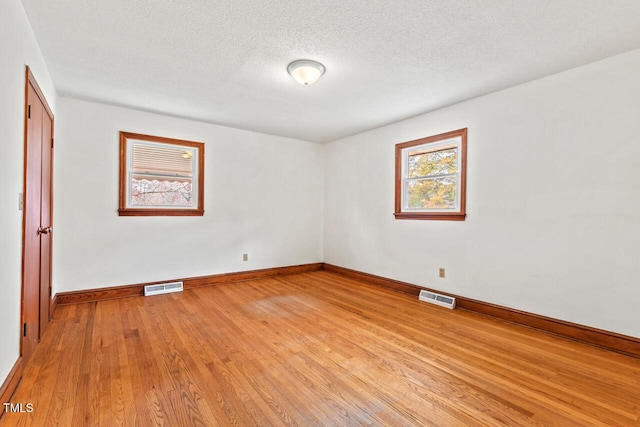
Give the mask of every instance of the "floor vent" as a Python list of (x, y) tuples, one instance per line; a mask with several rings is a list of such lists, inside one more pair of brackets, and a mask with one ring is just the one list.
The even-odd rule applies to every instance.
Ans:
[(419, 300), (431, 303), (445, 307), (450, 309), (454, 309), (456, 303), (455, 298), (448, 296), (439, 294), (429, 291), (425, 290), (421, 290), (419, 296)]
[(172, 282), (170, 283), (159, 284), (151, 285), (146, 285), (144, 288), (144, 295), (149, 296), (169, 293), (176, 292), (183, 292), (183, 282)]

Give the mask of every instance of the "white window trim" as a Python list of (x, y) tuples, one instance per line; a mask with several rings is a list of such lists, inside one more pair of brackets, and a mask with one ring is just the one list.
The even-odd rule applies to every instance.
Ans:
[[(168, 143), (152, 142), (136, 139), (127, 139), (127, 174), (126, 197), (126, 208), (133, 209), (177, 209), (192, 210), (197, 208), (198, 204), (198, 164), (199, 150), (195, 148), (189, 148), (182, 145)], [(177, 176), (191, 179), (192, 191), (192, 196), (191, 205), (187, 206), (169, 205), (154, 205), (138, 206), (132, 204), (131, 187), (132, 177), (136, 174), (145, 175), (145, 173), (133, 172), (134, 145), (139, 145), (155, 147), (164, 147), (168, 146), (179, 149), (183, 151), (189, 151), (193, 153), (191, 158), (192, 170), (192, 174), (188, 176), (176, 175)], [(161, 174), (155, 174), (149, 173), (149, 177), (156, 176), (161, 176)]]
[[(461, 182), (462, 156), (460, 155), (462, 148), (462, 136), (440, 141), (442, 142), (427, 143), (412, 147), (407, 147), (402, 149), (402, 212), (458, 212), (460, 208), (461, 194)], [(455, 207), (451, 208), (410, 208), (408, 205), (408, 190), (407, 188), (409, 181), (415, 181), (425, 179), (433, 179), (446, 176), (457, 176)], [(420, 177), (408, 178), (408, 167), (409, 153), (412, 151), (418, 151), (424, 148), (424, 153), (434, 152), (454, 148), (458, 150), (457, 163), (457, 172), (451, 174)]]

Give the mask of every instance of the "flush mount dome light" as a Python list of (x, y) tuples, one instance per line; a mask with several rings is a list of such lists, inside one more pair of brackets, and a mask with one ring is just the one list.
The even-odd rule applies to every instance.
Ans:
[(306, 86), (314, 83), (325, 73), (325, 67), (318, 62), (311, 60), (296, 60), (288, 65), (287, 70), (290, 75), (299, 83)]

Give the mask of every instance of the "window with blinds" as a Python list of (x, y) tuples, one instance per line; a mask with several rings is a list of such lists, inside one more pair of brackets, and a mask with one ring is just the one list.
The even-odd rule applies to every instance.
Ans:
[(195, 142), (121, 132), (120, 215), (203, 215), (203, 172), (204, 144)]

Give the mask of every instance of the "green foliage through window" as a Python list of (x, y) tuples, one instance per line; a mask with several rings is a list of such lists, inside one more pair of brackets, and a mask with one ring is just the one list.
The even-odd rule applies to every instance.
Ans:
[(456, 202), (456, 194), (457, 182), (456, 177), (446, 177), (442, 178), (438, 178), (409, 181), (407, 187), (407, 204), (408, 209), (450, 209), (455, 208)]
[(431, 152), (420, 152), (420, 150), (415, 150), (415, 155), (409, 150), (408, 157), (408, 177), (413, 178), (455, 173), (458, 172), (458, 148), (450, 148)]
[(458, 148), (449, 148), (431, 152), (421, 152), (415, 149), (415, 153), (408, 152), (408, 178), (414, 178), (407, 182), (407, 192), (406, 197), (408, 209), (448, 209), (455, 208), (456, 200), (458, 161)]

